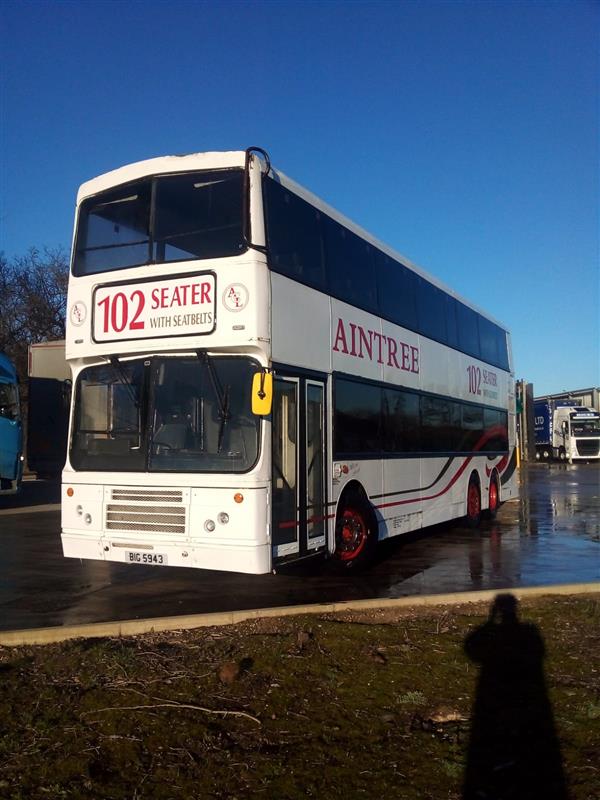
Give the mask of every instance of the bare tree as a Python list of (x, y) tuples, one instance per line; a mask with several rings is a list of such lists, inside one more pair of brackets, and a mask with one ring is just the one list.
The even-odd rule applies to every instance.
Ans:
[(9, 259), (0, 252), (0, 351), (5, 352), (15, 363), (22, 382), (27, 374), (27, 352), (29, 344), (49, 340), (64, 338), (68, 275), (68, 258), (63, 248), (39, 250), (33, 247), (24, 255)]

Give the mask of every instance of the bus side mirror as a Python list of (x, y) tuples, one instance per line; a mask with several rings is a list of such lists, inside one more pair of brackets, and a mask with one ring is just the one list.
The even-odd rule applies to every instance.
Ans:
[(252, 385), (252, 414), (259, 416), (266, 416), (271, 413), (273, 390), (273, 376), (271, 372), (262, 371), (254, 374)]

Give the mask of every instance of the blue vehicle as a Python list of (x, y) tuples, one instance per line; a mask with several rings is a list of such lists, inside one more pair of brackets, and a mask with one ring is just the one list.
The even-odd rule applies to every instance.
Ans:
[(23, 452), (23, 433), (20, 410), (17, 374), (13, 365), (5, 354), (0, 353), (0, 494), (14, 494), (18, 490), (22, 478), (24, 457)]

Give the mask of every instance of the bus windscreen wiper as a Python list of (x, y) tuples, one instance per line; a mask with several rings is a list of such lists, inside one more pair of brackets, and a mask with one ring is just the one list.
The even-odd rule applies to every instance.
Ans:
[(229, 384), (226, 388), (224, 393), (216, 373), (212, 359), (205, 350), (197, 350), (196, 354), (201, 363), (205, 365), (207, 369), (213, 390), (217, 399), (219, 406), (219, 414), (220, 422), (217, 447), (217, 453), (221, 452), (225, 426), (231, 416), (229, 408), (230, 396), (230, 389)]
[(139, 409), (140, 405), (139, 398), (135, 388), (117, 356), (110, 356), (108, 360), (111, 365), (119, 377), (121, 382), (126, 388), (136, 408)]
[(229, 410), (230, 388), (228, 384), (224, 394), (221, 415), (221, 420), (219, 430), (217, 448), (217, 452), (220, 453), (221, 451), (226, 422), (230, 419), (231, 415)]

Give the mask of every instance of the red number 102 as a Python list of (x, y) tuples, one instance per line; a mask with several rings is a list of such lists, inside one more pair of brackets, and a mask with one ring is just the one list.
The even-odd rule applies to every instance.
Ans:
[[(107, 296), (103, 300), (99, 301), (98, 305), (103, 311), (103, 332), (108, 334), (109, 330), (120, 333), (127, 327), (131, 331), (144, 329), (145, 325), (144, 321), (139, 321), (145, 305), (145, 296), (141, 290), (135, 290), (130, 295), (128, 300), (127, 296), (123, 292), (119, 292), (112, 296)], [(130, 303), (135, 306), (133, 310), (133, 315), (130, 320)]]

